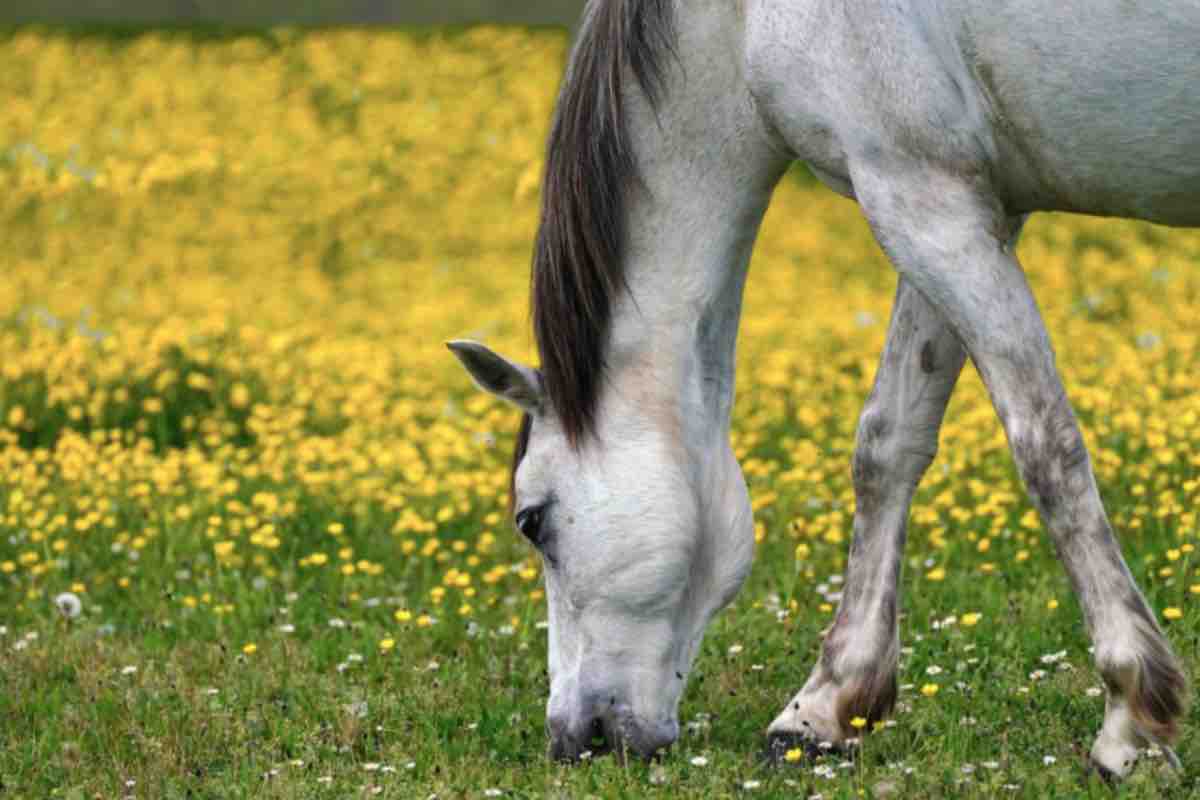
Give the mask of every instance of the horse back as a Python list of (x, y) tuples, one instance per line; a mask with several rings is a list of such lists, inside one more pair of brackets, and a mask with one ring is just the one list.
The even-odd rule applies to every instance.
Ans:
[(1109, 0), (1015, 0), (1011, 2), (975, 1), (958, 7), (963, 16), (958, 37), (966, 63), (989, 108), (998, 169), (1010, 201), (1024, 211), (1057, 210), (1137, 218), (1173, 225), (1200, 225), (1200, 2)]

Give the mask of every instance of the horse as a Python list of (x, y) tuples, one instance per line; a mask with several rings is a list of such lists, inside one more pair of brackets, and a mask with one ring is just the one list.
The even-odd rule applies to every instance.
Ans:
[(1024, 220), (1035, 211), (1066, 211), (1184, 226), (1200, 225), (1200, 5), (1193, 3), (1056, 0), (894, 0), (589, 0), (572, 48), (549, 134), (531, 282), (532, 320), (541, 367), (519, 365), (468, 339), (448, 343), (478, 386), (523, 410), (509, 486), (515, 525), (545, 560), (550, 690), (546, 722), (551, 757), (569, 760), (602, 748), (649, 757), (679, 736), (677, 707), (707, 623), (739, 590), (753, 557), (753, 526), (748, 491), (729, 442), (737, 332), (749, 256), (773, 188), (791, 163), (802, 160), (827, 187), (855, 201), (898, 274), (898, 286), (877, 375), (858, 422), (851, 467), (856, 503), (843, 595), (810, 676), (766, 730), (773, 750), (820, 743), (841, 746), (891, 710), (897, 694), (899, 576), (910, 501), (935, 452), (947, 402), (968, 356), (985, 383), (1023, 483), (1076, 593), (1106, 691), (1105, 713), (1089, 759), (1106, 778), (1127, 776), (1142, 746), (1158, 745), (1171, 759), (1190, 694), (1184, 671), (1127, 567), (1098, 492), (1090, 457), (1056, 367), (1054, 351), (1014, 249)]

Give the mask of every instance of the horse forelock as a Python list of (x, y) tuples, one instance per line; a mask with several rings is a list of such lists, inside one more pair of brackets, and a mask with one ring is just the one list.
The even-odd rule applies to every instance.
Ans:
[(614, 300), (626, 286), (621, 256), (626, 195), (637, 170), (625, 123), (623, 75), (627, 67), (653, 106), (662, 91), (665, 56), (674, 46), (673, 0), (590, 0), (570, 58), (548, 140), (540, 219), (533, 261), (531, 293), (532, 316), (546, 394), (572, 447), (594, 429), (596, 406)]

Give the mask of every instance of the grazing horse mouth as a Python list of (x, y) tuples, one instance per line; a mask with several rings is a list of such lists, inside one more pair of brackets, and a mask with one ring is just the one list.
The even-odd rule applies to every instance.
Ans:
[(547, 724), (547, 732), (550, 738), (549, 753), (551, 759), (558, 762), (572, 764), (610, 754), (619, 761), (624, 762), (632, 756), (649, 762), (662, 758), (674, 740), (674, 736), (655, 736), (652, 731), (642, 729), (629, 714), (607, 714), (596, 716), (587, 727), (576, 736), (562, 730), (556, 735), (550, 724)]

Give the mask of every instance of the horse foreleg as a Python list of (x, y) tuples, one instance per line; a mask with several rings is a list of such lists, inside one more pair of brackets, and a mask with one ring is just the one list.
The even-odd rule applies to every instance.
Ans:
[(856, 194), (877, 237), (902, 275), (924, 294), (959, 335), (985, 383), (1007, 435), (1014, 460), (1077, 595), (1094, 648), (1094, 659), (1108, 689), (1105, 721), (1090, 754), (1100, 769), (1121, 776), (1131, 769), (1138, 747), (1148, 742), (1167, 745), (1177, 736), (1178, 722), (1186, 707), (1187, 683), (1177, 659), (1126, 566), (1101, 501), (1087, 450), (1057, 370), (1048, 335), (1019, 263), (1003, 237), (1008, 221), (977, 172), (940, 169), (927, 161), (889, 160), (877, 156), (854, 176)]
[(911, 284), (901, 278), (875, 383), (860, 417), (852, 469), (856, 501), (853, 537), (839, 608), (807, 683), (768, 728), (771, 751), (781, 754), (797, 744), (838, 743), (859, 733), (850, 722), (859, 716), (870, 724), (889, 713), (896, 697), (896, 673), (899, 649), (897, 615), (900, 569), (909, 508), (916, 487), (934, 457), (943, 414), (966, 357), (959, 340), (940, 315)]

